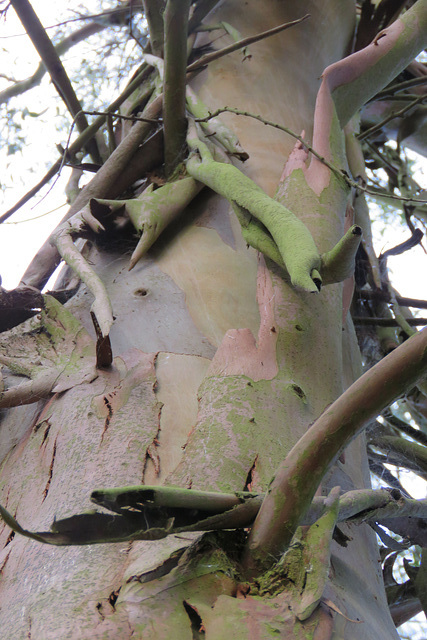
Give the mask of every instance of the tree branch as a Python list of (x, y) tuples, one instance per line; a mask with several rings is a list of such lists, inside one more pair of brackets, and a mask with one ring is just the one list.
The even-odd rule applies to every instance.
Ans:
[(427, 372), (427, 331), (424, 330), (411, 337), (363, 375), (342, 394), (315, 422), (291, 450), (274, 477), (250, 535), (244, 558), (245, 570), (252, 576), (264, 570), (286, 549), (304, 513), (308, 508), (325, 473), (346, 445), (386, 407), (402, 394), (410, 390)]
[(183, 157), (185, 146), (186, 127), (185, 104), (186, 73), (187, 65), (187, 45), (188, 17), (191, 0), (167, 0), (164, 16), (164, 30), (165, 71), (163, 101), (165, 168), (166, 177), (170, 177)]
[(418, 0), (412, 7), (392, 24), (377, 35), (373, 42), (363, 49), (329, 66), (323, 74), (323, 80), (332, 96), (341, 126), (345, 125), (351, 117), (355, 113), (371, 98), (393, 80), (399, 72), (405, 69), (408, 65), (427, 45), (427, 0)]
[[(47, 70), (45, 63), (41, 62), (33, 75), (21, 81), (16, 82), (0, 92), (0, 104), (8, 102), (11, 98), (21, 94), (34, 87), (39, 85)], [(84, 26), (80, 29), (65, 37), (59, 44), (55, 45), (55, 50), (58, 56), (61, 56), (76, 44), (97, 33), (106, 28), (107, 24), (91, 23)]]
[(205, 55), (200, 58), (187, 67), (187, 72), (195, 71), (222, 57), (268, 37), (275, 35), (304, 21), (310, 17), (310, 14), (307, 14), (301, 18), (291, 22), (283, 24), (261, 33), (243, 39), (219, 50)]
[(164, 4), (163, 0), (143, 0), (144, 12), (148, 25), (150, 37), (151, 53), (159, 57), (163, 57), (164, 33), (163, 16)]
[[(24, 27), (34, 46), (39, 54), (51, 77), (53, 83), (58, 92), (74, 119), (80, 111), (82, 111), (82, 107), (75, 93), (70, 81), (57, 52), (33, 8), (28, 0), (11, 0), (12, 5)], [(95, 162), (101, 162), (101, 158), (95, 141), (91, 140), (87, 146), (89, 152)], [(88, 127), (88, 123), (83, 113), (76, 118), (77, 127), (81, 133)]]

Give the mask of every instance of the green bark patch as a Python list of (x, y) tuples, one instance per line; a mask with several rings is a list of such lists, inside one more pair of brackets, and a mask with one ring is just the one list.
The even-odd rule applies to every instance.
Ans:
[[(309, 409), (302, 398), (296, 393), (292, 383), (279, 379), (254, 381), (245, 376), (217, 376), (205, 379), (199, 390), (199, 409), (198, 420), (187, 442), (182, 462), (168, 479), (168, 483), (200, 489), (230, 491), (243, 490), (249, 471), (255, 466), (254, 489), (264, 489), (271, 478), (271, 471), (286, 455), (294, 440), (292, 419), (284, 416), (284, 408), (292, 416), (302, 413), (308, 415)], [(205, 465), (200, 465), (199, 458), (204, 459)]]
[(5, 390), (0, 396), (0, 407), (8, 407), (35, 402), (51, 393), (59, 393), (85, 382), (92, 382), (98, 375), (95, 366), (96, 349), (93, 340), (75, 317), (53, 297), (45, 295), (44, 298), (45, 306), (39, 315), (27, 321), (25, 333), (20, 326), (3, 335), (0, 342), (0, 362), (8, 367), (14, 374), (27, 376), (31, 380)]

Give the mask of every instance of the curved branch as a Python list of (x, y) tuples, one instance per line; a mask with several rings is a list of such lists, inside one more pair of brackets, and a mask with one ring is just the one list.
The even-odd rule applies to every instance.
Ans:
[(402, 394), (408, 391), (427, 373), (427, 331), (423, 330), (406, 341), (363, 375), (342, 394), (333, 404), (329, 406), (291, 450), (274, 477), (250, 535), (244, 559), (244, 565), (249, 574), (253, 575), (265, 569), (289, 544), (295, 530), (309, 506), (324, 475), (346, 445), (386, 407)]
[(64, 260), (87, 286), (95, 298), (90, 311), (95, 315), (96, 321), (104, 338), (108, 335), (113, 323), (113, 314), (111, 304), (105, 287), (102, 281), (78, 250), (74, 244), (72, 237), (82, 236), (89, 227), (96, 232), (103, 230), (102, 226), (92, 215), (89, 210), (83, 210), (58, 228), (53, 233), (50, 240), (56, 247)]

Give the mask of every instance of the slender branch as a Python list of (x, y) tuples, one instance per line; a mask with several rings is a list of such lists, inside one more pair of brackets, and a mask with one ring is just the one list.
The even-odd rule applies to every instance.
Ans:
[(51, 243), (55, 245), (64, 260), (87, 286), (94, 296), (95, 299), (92, 305), (91, 310), (95, 315), (97, 323), (101, 329), (102, 337), (107, 336), (113, 323), (113, 313), (110, 301), (105, 287), (102, 281), (82, 255), (74, 244), (72, 237), (80, 237), (89, 223), (96, 232), (103, 229), (96, 219), (92, 217), (91, 212), (85, 210), (73, 217), (73, 219), (65, 223), (55, 230), (51, 237)]
[[(353, 317), (353, 322), (358, 325), (370, 325), (388, 327), (396, 327), (400, 326), (397, 320), (393, 319), (373, 317)], [(405, 321), (411, 326), (427, 326), (427, 318), (406, 318)]]
[[(11, 98), (21, 94), (34, 87), (40, 84), (42, 79), (46, 73), (47, 69), (43, 62), (40, 62), (34, 74), (24, 80), (16, 82), (0, 92), (0, 104), (8, 102)], [(105, 29), (107, 25), (98, 23), (90, 23), (66, 37), (61, 42), (55, 46), (55, 50), (58, 56), (62, 56), (66, 52), (75, 45), (89, 37)]]
[[(91, 198), (108, 197), (114, 193), (115, 185), (121, 175), (131, 161), (139, 146), (151, 129), (151, 123), (137, 122), (108, 159), (95, 175), (88, 185), (79, 193), (63, 220), (66, 220), (83, 208)], [(23, 277), (23, 282), (40, 289), (45, 285), (51, 274), (59, 263), (60, 259), (58, 252), (51, 246), (49, 238), (37, 253)], [(162, 103), (162, 96), (158, 96), (144, 111), (144, 115), (149, 119), (154, 119), (159, 115)]]
[(184, 156), (186, 130), (185, 97), (187, 61), (187, 45), (188, 17), (191, 0), (167, 0), (166, 8), (164, 14), (164, 31), (165, 71), (163, 101), (164, 135), (165, 161), (165, 173), (169, 179)]
[(423, 77), (420, 77), (394, 84), (380, 92), (371, 100), (374, 101), (378, 99), (385, 98), (393, 96), (398, 93), (412, 87), (422, 85), (427, 83), (427, 76)]
[(399, 110), (393, 111), (385, 118), (383, 120), (357, 135), (358, 139), (362, 141), (381, 130), (387, 123), (396, 118), (401, 118), (415, 106), (418, 104), (422, 104), (427, 99), (427, 95), (423, 95), (417, 97), (408, 104), (403, 107)]
[(279, 33), (287, 29), (297, 25), (309, 18), (311, 14), (307, 14), (301, 18), (291, 22), (283, 24), (258, 34), (243, 39), (219, 50), (205, 55), (187, 67), (187, 72), (193, 71), (197, 70), (222, 57), (256, 42)]
[[(82, 111), (82, 107), (75, 93), (71, 83), (58, 54), (33, 8), (28, 0), (11, 0), (12, 5), (19, 18), (51, 77), (53, 84), (73, 117)], [(87, 148), (95, 162), (101, 162), (100, 155), (95, 141), (93, 140), (88, 143)], [(77, 120), (77, 125), (80, 132), (83, 132), (88, 126), (86, 118), (82, 113)]]
[[(390, 297), (388, 293), (384, 291), (380, 290), (361, 290), (357, 292), (357, 295), (366, 299), (382, 300), (386, 302), (390, 302)], [(405, 297), (400, 296), (396, 295), (396, 300), (400, 306), (427, 309), (427, 301), (423, 300)]]
[(386, 407), (402, 394), (410, 390), (427, 372), (427, 331), (424, 330), (411, 337), (369, 370), (354, 383), (331, 405), (322, 414), (295, 445), (277, 471), (250, 534), (243, 562), (247, 573), (252, 576), (264, 570), (286, 549), (304, 513), (308, 508), (325, 473), (346, 445)]
[(151, 53), (162, 58), (163, 54), (164, 34), (163, 16), (164, 2), (160, 0), (143, 0), (144, 14), (147, 21), (150, 37)]

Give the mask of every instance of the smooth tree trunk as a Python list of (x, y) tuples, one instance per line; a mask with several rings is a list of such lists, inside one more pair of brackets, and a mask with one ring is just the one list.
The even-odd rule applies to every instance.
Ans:
[[(326, 285), (319, 294), (297, 290), (278, 266), (247, 246), (229, 201), (205, 188), (132, 271), (127, 270), (131, 248), (119, 243), (103, 243), (92, 249), (90, 259), (108, 290), (115, 318), (111, 336), (114, 360), (112, 368), (94, 370), (94, 334), (89, 312), (93, 297), (84, 285), (65, 307), (82, 326), (55, 319), (55, 331), (63, 333), (53, 342), (35, 328), (37, 317), (5, 334), (2, 344), (47, 374), (58, 361), (75, 363), (58, 380), (50, 399), (4, 411), (0, 433), (1, 462), (1, 502), (27, 530), (47, 531), (53, 521), (94, 508), (88, 496), (96, 488), (166, 484), (210, 491), (265, 491), (279, 464), (313, 421), (361, 374), (361, 363), (353, 326), (347, 313), (343, 324), (343, 284)], [(289, 608), (290, 586), (269, 594), (247, 595), (231, 558), (241, 543), (241, 533), (231, 532), (170, 536), (162, 540), (65, 547), (48, 546), (13, 534), (4, 525), (0, 540), (0, 622), (2, 638), (13, 640), (104, 639), (176, 640), (280, 637), (388, 640), (397, 636), (386, 601), (375, 534), (368, 525), (339, 525), (344, 543), (332, 542), (332, 556), (320, 602), (307, 619), (299, 620)], [(353, 0), (282, 2), (275, 0), (227, 0), (210, 14), (207, 23), (229, 22), (245, 37), (308, 14), (312, 17), (296, 27), (250, 46), (244, 58), (240, 50), (214, 62), (193, 78), (191, 85), (211, 110), (227, 105), (260, 115), (312, 140), (314, 109), (324, 69), (349, 54), (356, 22)], [(271, 196), (276, 196), (308, 226), (321, 253), (330, 250), (344, 234), (349, 188), (321, 167), (306, 177), (293, 138), (256, 120), (228, 113), (222, 115), (250, 157), (238, 166)], [(328, 473), (318, 491), (325, 495), (336, 485), (343, 491), (370, 486), (364, 438), (358, 437)], [(343, 134), (336, 141), (334, 162), (347, 169)], [(216, 49), (232, 41), (227, 34), (215, 40)]]

